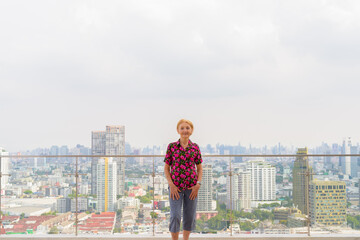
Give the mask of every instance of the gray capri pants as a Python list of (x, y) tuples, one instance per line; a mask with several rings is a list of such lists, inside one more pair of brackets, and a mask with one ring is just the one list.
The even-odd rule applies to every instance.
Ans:
[(178, 192), (180, 197), (179, 197), (178, 201), (177, 199), (173, 200), (170, 196), (170, 188), (169, 190), (170, 212), (170, 218), (169, 231), (175, 233), (180, 231), (181, 213), (181, 209), (183, 204), (183, 230), (190, 231), (194, 230), (196, 225), (196, 211), (198, 195), (194, 200), (190, 200), (189, 197), (192, 191), (191, 189), (182, 190), (181, 192)]

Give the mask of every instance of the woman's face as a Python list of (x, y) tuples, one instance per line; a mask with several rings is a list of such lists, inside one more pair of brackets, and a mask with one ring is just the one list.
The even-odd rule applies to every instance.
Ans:
[(192, 133), (192, 129), (190, 125), (187, 123), (181, 123), (178, 128), (177, 130), (180, 136), (180, 137), (184, 138), (188, 138), (190, 137)]

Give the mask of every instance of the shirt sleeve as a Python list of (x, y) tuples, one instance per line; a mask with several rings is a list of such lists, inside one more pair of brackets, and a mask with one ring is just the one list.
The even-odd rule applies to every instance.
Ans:
[(172, 159), (171, 148), (171, 144), (169, 144), (167, 150), (164, 160), (165, 163), (171, 166), (172, 164)]
[(197, 149), (198, 153), (194, 162), (195, 162), (196, 165), (201, 164), (203, 162), (200, 149), (198, 145), (196, 144)]

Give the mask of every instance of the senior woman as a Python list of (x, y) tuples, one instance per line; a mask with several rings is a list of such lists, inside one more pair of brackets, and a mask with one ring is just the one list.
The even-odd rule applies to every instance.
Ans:
[(181, 208), (183, 204), (183, 239), (188, 240), (190, 235), (191, 231), (195, 229), (196, 213), (197, 200), (198, 192), (201, 186), (202, 172), (202, 159), (199, 147), (196, 143), (191, 142), (189, 138), (192, 134), (193, 130), (193, 125), (191, 121), (182, 118), (177, 125), (177, 131), (181, 138), (178, 141), (169, 143), (164, 161), (165, 163), (164, 172), (169, 185), (170, 219), (169, 229), (172, 236), (172, 240), (178, 240), (180, 231), (181, 213)]

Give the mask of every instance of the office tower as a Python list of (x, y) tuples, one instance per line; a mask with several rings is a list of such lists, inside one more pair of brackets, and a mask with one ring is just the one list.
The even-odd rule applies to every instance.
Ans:
[[(59, 155), (59, 147), (57, 146), (51, 146), (49, 153), (51, 155)], [(49, 158), (50, 162), (51, 161), (55, 162), (59, 159), (54, 157), (53, 158)]]
[(247, 167), (247, 171), (249, 171), (251, 176), (251, 195), (252, 201), (269, 201), (276, 200), (276, 186), (275, 182), (276, 172), (276, 168), (273, 166), (263, 161), (249, 161)]
[[(9, 180), (9, 176), (6, 174), (9, 174), (9, 158), (2, 157), (0, 163), (0, 170), (2, 174), (1, 185), (1, 189), (3, 190), (6, 185), (7, 185)], [(9, 153), (4, 149), (0, 147), (0, 157), (9, 155)]]
[[(125, 126), (106, 126), (106, 131), (92, 131), (92, 155), (125, 155)], [(117, 164), (117, 178), (118, 182), (116, 183), (117, 187), (117, 194), (124, 195), (125, 171), (125, 158), (112, 158)], [(96, 169), (98, 158), (92, 158), (92, 187), (91, 191), (93, 195), (97, 192), (96, 185), (97, 187), (96, 181), (97, 177), (96, 176), (97, 171)]]
[[(358, 177), (358, 169), (359, 171), (358, 164), (358, 158), (360, 158), (356, 156), (352, 156), (350, 157), (351, 165), (351, 177), (355, 178)], [(351, 146), (350, 149), (350, 153), (353, 154), (359, 154), (359, 147), (357, 146)]]
[[(293, 172), (293, 200), (294, 204), (303, 214), (307, 214), (306, 195), (308, 194), (305, 194), (307, 189), (306, 185), (309, 185), (307, 178), (305, 175), (306, 172), (312, 173), (312, 169), (309, 166), (308, 156), (301, 156), (308, 154), (308, 150), (305, 146), (305, 148), (298, 148), (297, 155), (296, 159), (294, 163)], [(310, 175), (310, 182), (312, 179), (312, 175)]]
[[(65, 146), (61, 146), (59, 149), (59, 155), (69, 155), (69, 151), (68, 146), (64, 145)], [(62, 160), (63, 162), (68, 160), (68, 158), (62, 158)]]
[[(125, 127), (123, 126), (106, 126), (106, 155), (124, 155), (125, 153)], [(114, 158), (115, 163), (116, 161), (117, 167), (117, 194), (123, 195), (124, 194), (125, 186), (125, 158)]]
[(346, 206), (347, 202), (346, 197), (346, 187), (345, 182), (339, 181), (327, 181), (313, 180), (310, 184), (310, 209), (311, 225), (314, 226), (314, 224), (322, 226), (336, 225), (340, 225), (346, 223)]
[(198, 195), (197, 210), (200, 211), (212, 211), (212, 166), (210, 165), (204, 165), (203, 167), (202, 184), (199, 191)]
[[(105, 150), (106, 132), (104, 131), (93, 131), (92, 134), (92, 155), (105, 155)], [(96, 195), (97, 191), (97, 181), (96, 183), (97, 175), (97, 163), (99, 158), (97, 158), (93, 157), (91, 163), (91, 194)]]
[[(341, 170), (344, 175), (346, 175), (350, 176), (351, 174), (351, 157), (349, 156), (345, 156), (347, 157), (340, 157), (340, 160)], [(349, 137), (347, 141), (345, 139), (343, 142), (342, 148), (341, 150), (342, 154), (350, 154), (351, 142), (351, 138)]]
[(97, 166), (97, 180), (96, 178), (97, 186), (97, 195), (98, 203), (97, 210), (101, 212), (115, 211), (115, 206), (117, 198), (117, 189), (116, 185), (117, 181), (117, 163), (111, 158), (99, 158)]

